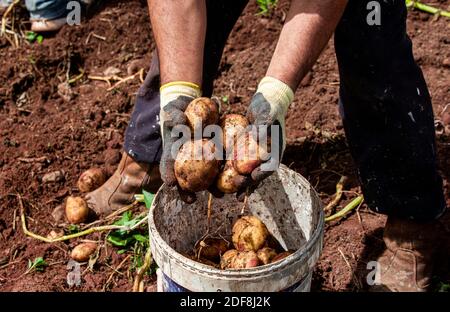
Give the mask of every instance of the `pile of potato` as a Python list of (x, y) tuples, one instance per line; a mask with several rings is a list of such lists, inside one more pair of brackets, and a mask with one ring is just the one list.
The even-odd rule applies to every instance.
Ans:
[(292, 254), (291, 250), (286, 252), (270, 233), (265, 225), (261, 220), (254, 216), (243, 216), (236, 221), (232, 228), (232, 244), (222, 238), (213, 238), (209, 237), (197, 243), (194, 249), (194, 255), (188, 257), (201, 263), (225, 270), (230, 269), (240, 269), (251, 268), (276, 262)]
[[(218, 147), (210, 140), (203, 138), (200, 144), (192, 139), (181, 146), (175, 161), (175, 173), (179, 186), (184, 190), (192, 192), (205, 191), (215, 184), (216, 188), (222, 192), (228, 194), (237, 192), (246, 180), (247, 176), (261, 163), (261, 159), (267, 155), (267, 151), (259, 146), (250, 134), (245, 131), (249, 125), (247, 118), (238, 114), (226, 114), (220, 117), (217, 104), (210, 99), (202, 97), (194, 100), (189, 104), (185, 112), (189, 126), (192, 131), (202, 130), (209, 125), (220, 125), (223, 134), (222, 141), (224, 152), (233, 155), (232, 159), (223, 161), (217, 160), (214, 156)], [(194, 159), (194, 155), (203, 155), (201, 159)], [(245, 136), (244, 140), (237, 140), (237, 138)], [(253, 154), (257, 157), (247, 157)]]

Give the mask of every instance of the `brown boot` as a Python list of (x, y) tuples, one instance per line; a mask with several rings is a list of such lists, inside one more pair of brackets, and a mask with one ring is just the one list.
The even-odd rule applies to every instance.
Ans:
[(422, 292), (427, 291), (431, 283), (432, 272), (434, 257), (438, 249), (438, 245), (440, 229), (440, 224), (436, 221), (425, 223), (419, 223), (414, 221), (396, 218), (389, 216), (386, 225), (383, 238), (386, 245), (386, 249), (382, 255), (378, 258), (378, 262), (380, 271), (380, 284), (372, 287), (372, 291)]
[(158, 165), (142, 163), (137, 162), (123, 151), (121, 160), (117, 169), (111, 177), (98, 189), (85, 195), (88, 206), (99, 215), (103, 215), (107, 214), (133, 202), (135, 193), (140, 193), (143, 189), (150, 192), (155, 193), (162, 184), (160, 177)]

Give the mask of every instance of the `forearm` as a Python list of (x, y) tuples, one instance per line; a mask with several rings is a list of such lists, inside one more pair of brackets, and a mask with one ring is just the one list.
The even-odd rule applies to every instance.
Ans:
[(152, 28), (156, 42), (160, 64), (161, 84), (176, 81), (185, 81), (194, 83), (201, 86), (202, 80), (203, 55), (206, 27), (206, 5), (204, 0), (148, 0), (149, 10)]
[(288, 85), (291, 89), (295, 91), (300, 82), (313, 65), (326, 45), (334, 31), (344, 11), (346, 5), (348, 0), (293, 0), (288, 14), (286, 22), (282, 30), (274, 53), (266, 75), (280, 80)]

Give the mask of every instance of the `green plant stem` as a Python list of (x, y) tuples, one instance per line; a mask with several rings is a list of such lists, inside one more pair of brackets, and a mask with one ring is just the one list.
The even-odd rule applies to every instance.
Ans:
[(143, 265), (139, 268), (135, 277), (133, 285), (133, 292), (143, 292), (143, 286), (142, 279), (145, 273), (150, 267), (153, 261), (151, 251), (149, 246), (148, 248), (145, 256)]
[(406, 3), (407, 7), (413, 7), (419, 10), (432, 14), (438, 14), (445, 17), (449, 17), (450, 19), (450, 12), (433, 7), (429, 5), (424, 4), (418, 1), (412, 0), (406, 0)]
[(93, 227), (74, 234), (66, 235), (57, 238), (51, 239), (34, 233), (28, 230), (26, 222), (25, 210), (23, 204), (21, 196), (17, 193), (17, 199), (18, 197), (20, 207), (21, 215), (21, 219), (22, 229), (25, 235), (29, 236), (42, 241), (49, 243), (59, 242), (64, 241), (83, 236), (96, 232), (102, 232), (112, 230), (121, 230), (130, 231), (136, 228), (142, 224), (146, 220), (145, 218), (132, 226), (109, 225)]
[(327, 222), (335, 220), (340, 218), (344, 216), (349, 212), (359, 206), (363, 201), (363, 196), (361, 195), (354, 199), (345, 207), (341, 210), (335, 214), (326, 218), (325, 217), (325, 222)]

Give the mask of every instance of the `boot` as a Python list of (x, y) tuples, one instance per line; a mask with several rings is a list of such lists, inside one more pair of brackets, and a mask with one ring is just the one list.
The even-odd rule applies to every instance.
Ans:
[(379, 285), (373, 286), (371, 291), (421, 292), (427, 291), (431, 283), (433, 263), (438, 246), (440, 228), (440, 224), (436, 221), (425, 223), (420, 223), (410, 220), (401, 219), (389, 216), (385, 227), (383, 239), (386, 245), (386, 249), (382, 255), (378, 258), (380, 273)]
[(157, 164), (149, 164), (137, 162), (130, 156), (123, 151), (121, 160), (117, 169), (111, 177), (98, 189), (85, 195), (86, 201), (89, 207), (99, 215), (106, 215), (120, 208), (133, 202), (135, 193), (140, 193), (142, 189), (154, 193), (158, 190), (162, 183), (159, 172), (159, 168)]
[(38, 33), (41, 32), (52, 32), (60, 30), (67, 22), (67, 17), (63, 17), (61, 18), (49, 20), (42, 19), (38, 20), (32, 20), (31, 23), (31, 30)]

